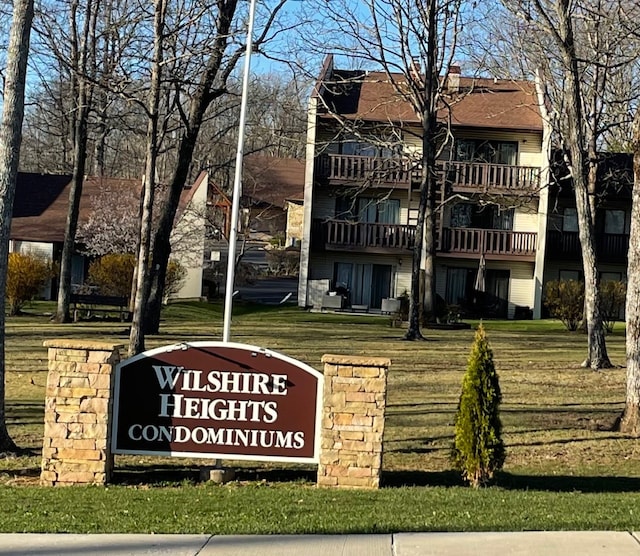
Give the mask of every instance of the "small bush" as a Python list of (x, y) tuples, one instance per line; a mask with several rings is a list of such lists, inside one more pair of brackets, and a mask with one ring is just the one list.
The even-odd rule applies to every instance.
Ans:
[(6, 290), (5, 294), (8, 302), (10, 315), (17, 315), (25, 303), (33, 299), (40, 291), (47, 281), (53, 277), (55, 273), (53, 264), (50, 259), (35, 254), (23, 253), (10, 253), (8, 259)]
[[(89, 267), (88, 280), (92, 286), (96, 286), (101, 294), (125, 297), (130, 297), (134, 271), (136, 263), (136, 257), (131, 254), (107, 254), (92, 262)], [(183, 284), (186, 277), (186, 271), (182, 265), (176, 261), (170, 260), (167, 269), (165, 281), (165, 299), (179, 291)]]
[(131, 254), (107, 254), (97, 259), (90, 264), (88, 274), (88, 279), (90, 284), (97, 287), (99, 292), (104, 295), (118, 296), (128, 298), (130, 295), (133, 276), (136, 260), (135, 256)]
[(604, 281), (600, 287), (601, 312), (603, 319), (603, 323), (607, 332), (612, 333), (615, 321), (620, 320), (622, 312), (625, 306), (626, 296), (626, 283), (621, 281), (612, 281)]
[(501, 394), (498, 377), (494, 365), (492, 352), (488, 344), (482, 323), (476, 332), (463, 383), (455, 420), (455, 439), (452, 457), (455, 468), (462, 472), (463, 477), (474, 487), (484, 485), (494, 477), (495, 472), (502, 468), (505, 456), (504, 446), (501, 436), (501, 423), (499, 415), (499, 406), (501, 399)]
[[(262, 276), (260, 269), (255, 265), (241, 261), (236, 264), (234, 276), (234, 281), (235, 287), (248, 285), (252, 284)], [(226, 284), (227, 265), (227, 261), (221, 261), (214, 264), (211, 271), (212, 278), (218, 281), (222, 284)]]
[(299, 270), (300, 250), (295, 248), (287, 248), (283, 249), (279, 248), (272, 248), (266, 252), (266, 261), (267, 261), (270, 274), (276, 276), (298, 276)]
[(179, 292), (185, 281), (187, 273), (186, 269), (178, 262), (174, 260), (170, 260), (167, 267), (167, 271), (165, 279), (165, 289), (164, 294), (167, 299)]
[(548, 282), (545, 289), (544, 301), (551, 317), (559, 319), (569, 331), (576, 331), (582, 319), (584, 304), (584, 283), (574, 280), (559, 280)]

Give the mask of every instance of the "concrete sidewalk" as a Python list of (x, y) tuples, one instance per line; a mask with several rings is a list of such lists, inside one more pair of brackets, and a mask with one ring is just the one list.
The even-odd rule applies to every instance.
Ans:
[(623, 532), (519, 532), (499, 533), (488, 532), (484, 533), (402, 533), (391, 535), (330, 535), (262, 536), (159, 535), (0, 534), (0, 555), (68, 556), (81, 555), (104, 556), (129, 555), (220, 556), (398, 556), (467, 555), (482, 556), (527, 555), (566, 556), (577, 554), (584, 556), (601, 556), (613, 554), (617, 556), (640, 556), (640, 534)]

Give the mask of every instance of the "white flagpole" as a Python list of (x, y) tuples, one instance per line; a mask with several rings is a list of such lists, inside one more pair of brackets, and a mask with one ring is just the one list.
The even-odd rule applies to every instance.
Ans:
[(236, 248), (237, 240), (240, 200), (242, 193), (242, 174), (244, 150), (244, 139), (247, 103), (250, 74), (250, 68), (252, 48), (252, 39), (256, 0), (251, 0), (249, 11), (243, 82), (238, 134), (238, 141), (235, 168), (235, 173), (232, 203), (231, 224), (228, 251), (228, 257), (223, 326), (223, 342), (229, 342), (232, 310), (235, 270)]

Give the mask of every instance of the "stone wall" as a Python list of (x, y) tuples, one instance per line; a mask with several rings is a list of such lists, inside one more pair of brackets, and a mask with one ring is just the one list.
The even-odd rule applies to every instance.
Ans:
[(391, 360), (384, 358), (358, 357), (335, 355), (324, 355), (322, 359), (324, 366), (324, 390), (318, 480), (318, 486), (356, 488), (378, 488), (380, 483), (388, 369)]
[(109, 480), (113, 465), (113, 458), (109, 451), (109, 420), (112, 389), (112, 374), (120, 359), (120, 345), (108, 343), (68, 340), (53, 340), (43, 343), (49, 350), (49, 359), (45, 406), (45, 419), (42, 460), (41, 483), (45, 485), (104, 484)]

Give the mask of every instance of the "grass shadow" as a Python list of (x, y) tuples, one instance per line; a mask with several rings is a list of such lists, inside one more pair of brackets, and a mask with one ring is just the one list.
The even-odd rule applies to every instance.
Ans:
[[(152, 465), (119, 465), (115, 467), (111, 483), (129, 486), (151, 485), (156, 486), (164, 486), (171, 484), (195, 483), (200, 482), (200, 467), (205, 467), (199, 464), (180, 466), (165, 464), (156, 464)], [(313, 468), (269, 468), (235, 467), (231, 464), (225, 467), (235, 470), (235, 480), (242, 482), (297, 483), (315, 483), (317, 478), (317, 470)]]
[(609, 493), (623, 493), (640, 491), (640, 477), (600, 476), (570, 476), (556, 475), (550, 476), (518, 475), (503, 472), (499, 474), (497, 485), (508, 490), (533, 490), (555, 492)]
[[(600, 476), (530, 475), (521, 475), (504, 472), (500, 472), (494, 485), (507, 490), (536, 491), (541, 491), (561, 493), (567, 492), (586, 493), (630, 493), (640, 491), (640, 477)], [(452, 470), (435, 472), (425, 471), (382, 471), (381, 486), (388, 488), (415, 487), (453, 487), (466, 486), (459, 472)]]
[(179, 466), (167, 464), (155, 464), (151, 466), (117, 465), (114, 470), (111, 481), (114, 484), (130, 486), (150, 485), (153, 486), (164, 486), (168, 484), (193, 483), (197, 482), (199, 478), (199, 466), (195, 465), (191, 465)]
[(465, 486), (460, 473), (452, 470), (442, 471), (405, 471), (383, 470), (381, 480), (381, 486), (385, 488), (394, 488), (419, 486), (442, 487), (448, 487)]

